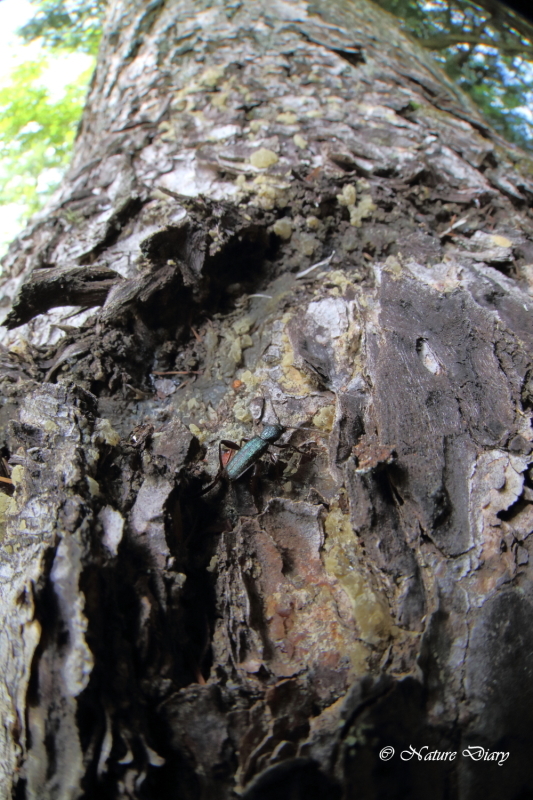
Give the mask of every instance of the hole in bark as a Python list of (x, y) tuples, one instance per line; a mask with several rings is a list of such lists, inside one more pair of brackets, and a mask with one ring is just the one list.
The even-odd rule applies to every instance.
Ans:
[(288, 550), (284, 548), (280, 548), (282, 561), (282, 575), (287, 576), (294, 572), (294, 561), (291, 554)]
[[(166, 264), (168, 260), (173, 259), (187, 260), (187, 250), (186, 245), (189, 240), (193, 238), (190, 234), (190, 230), (188, 225), (178, 225), (168, 227), (156, 232), (146, 239), (141, 244), (141, 251), (146, 258), (153, 263), (160, 266)], [(190, 243), (194, 247), (194, 241)]]
[[(401, 493), (401, 487), (406, 484), (407, 478), (405, 470), (396, 463), (383, 463), (378, 465), (373, 474), (373, 478), (376, 484), (379, 488), (380, 495), (386, 506), (395, 508), (395, 514), (397, 507), (403, 506), (405, 502)], [(372, 524), (378, 524), (379, 520), (375, 510)], [(397, 456), (396, 451), (392, 451), (391, 456), (396, 459)]]
[[(264, 227), (256, 225), (231, 237), (214, 255), (203, 253), (211, 240), (198, 231), (191, 233), (187, 225), (164, 229), (158, 232), (142, 243), (141, 247), (145, 257), (160, 268), (153, 273), (152, 284), (140, 296), (138, 306), (144, 324), (152, 331), (161, 331), (161, 336), (168, 339), (168, 329), (175, 329), (177, 321), (185, 323), (185, 330), (190, 332), (190, 326), (199, 324), (198, 315), (210, 317), (214, 313), (226, 313), (233, 308), (237, 297), (254, 292), (265, 278), (265, 262), (268, 256), (274, 255), (275, 239), (268, 236)], [(201, 277), (197, 277), (197, 270), (201, 270)]]
[(437, 181), (434, 172), (428, 168), (422, 169), (406, 181), (407, 185), (412, 187), (419, 186), (435, 188)]
[(478, 168), (480, 172), (484, 173), (487, 169), (492, 168), (498, 168), (498, 160), (493, 152), (487, 152), (484, 157), (479, 167)]
[(355, 48), (352, 50), (334, 50), (334, 52), (353, 66), (358, 66), (358, 65), (366, 63), (364, 55), (362, 48)]
[(391, 479), (390, 484), (392, 494), (398, 505), (402, 506), (404, 505), (404, 501), (401, 495), (394, 484), (392, 480)]
[(209, 295), (206, 308), (208, 314), (213, 312), (224, 313), (232, 309), (236, 298), (243, 295), (252, 293), (260, 288), (266, 277), (266, 261), (275, 254), (276, 246), (275, 238), (268, 236), (265, 229), (257, 226), (234, 238), (216, 255), (206, 259), (204, 274), (208, 283), (208, 291)]
[(442, 370), (440, 363), (430, 347), (426, 339), (422, 337), (417, 339), (416, 344), (416, 351), (423, 366), (430, 372), (435, 375), (441, 374)]
[(373, 471), (372, 476), (373, 482), (378, 490), (383, 501), (389, 506), (394, 506), (395, 502), (396, 496), (400, 497), (399, 493), (391, 479), (391, 477), (389, 473), (390, 467), (382, 465), (379, 465), (379, 467)]

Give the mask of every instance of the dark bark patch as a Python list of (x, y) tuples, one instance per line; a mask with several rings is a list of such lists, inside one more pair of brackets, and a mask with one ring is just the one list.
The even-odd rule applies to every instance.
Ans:
[(122, 280), (118, 274), (108, 268), (94, 266), (88, 267), (79, 267), (59, 270), (55, 269), (38, 270), (33, 273), (29, 281), (23, 283), (11, 310), (4, 323), (7, 328), (11, 329), (23, 324), (39, 314), (60, 306), (74, 305), (87, 308), (99, 305), (103, 305), (111, 288)]
[(340, 787), (330, 778), (320, 770), (317, 763), (311, 759), (305, 758), (297, 758), (285, 761), (280, 764), (272, 766), (257, 776), (241, 796), (245, 800), (321, 800), (326, 797), (332, 800), (338, 800), (341, 795)]
[(475, 746), (491, 751), (506, 751), (510, 753), (509, 759), (501, 767), (495, 762), (464, 759), (461, 763), (461, 787), (465, 797), (474, 797), (472, 786), (476, 786), (476, 795), (496, 800), (500, 795), (524, 797), (533, 791), (529, 757), (530, 747), (530, 733), (533, 723), (533, 696), (530, 674), (533, 655), (533, 637), (530, 624), (532, 610), (531, 603), (515, 590), (508, 590), (488, 599), (475, 616), (469, 642), (465, 680), (466, 702), (472, 718), (463, 735), (462, 747)]

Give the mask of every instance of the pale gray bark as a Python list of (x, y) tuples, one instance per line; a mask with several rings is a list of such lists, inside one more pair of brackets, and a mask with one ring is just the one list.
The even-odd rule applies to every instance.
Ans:
[[(18, 798), (323, 798), (519, 798), (533, 790), (528, 750), (533, 718), (531, 533), (533, 529), (531, 378), (533, 247), (531, 160), (498, 138), (424, 52), (399, 32), (392, 17), (366, 2), (116, 2), (112, 6), (71, 169), (52, 204), (12, 246), (5, 260), (7, 310), (1, 363), (3, 455), (11, 459), (14, 495), (0, 495), (4, 534), (1, 567), (0, 793)], [(262, 408), (264, 420), (289, 425), (283, 439), (301, 447), (255, 478), (199, 494), (216, 471), (218, 441), (249, 436)], [(461, 752), (470, 745), (511, 752), (507, 761), (402, 762), (398, 752), (410, 746)], [(379, 762), (379, 750), (389, 745), (397, 749), (391, 762)]]

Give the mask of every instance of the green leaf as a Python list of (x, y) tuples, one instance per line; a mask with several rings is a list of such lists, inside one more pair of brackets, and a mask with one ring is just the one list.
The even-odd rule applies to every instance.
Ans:
[(103, 15), (106, 7), (106, 0), (88, 0), (84, 2), (77, 0), (29, 0), (37, 8), (37, 12), (33, 18), (18, 30), (19, 35), (27, 42), (39, 39), (43, 46), (58, 51), (81, 52), (96, 55), (101, 37)]
[(533, 25), (496, 0), (377, 0), (378, 4), (398, 17), (403, 28), (429, 50), (451, 78), (469, 95), (495, 129), (509, 140), (533, 151), (533, 125), (528, 111), (533, 105)]
[(52, 100), (49, 91), (42, 83), (43, 73), (49, 62), (43, 57), (38, 60), (24, 63), (13, 71), (11, 85), (0, 90), (0, 203), (22, 203), (30, 214), (39, 209), (50, 192), (57, 186), (68, 163), (85, 99), (87, 87), (92, 69), (88, 70), (74, 83), (67, 86), (64, 94), (60, 99)]
[(61, 98), (53, 100), (44, 83), (45, 71), (53, 62), (55, 55), (75, 52), (95, 55), (99, 46), (106, 0), (30, 0), (36, 10), (35, 15), (18, 32), (25, 42), (38, 40), (51, 54), (22, 64), (13, 71), (10, 84), (0, 90), (0, 205), (15, 204), (21, 209), (20, 222), (42, 207), (47, 198), (59, 183), (69, 162), (93, 66), (66, 88)]

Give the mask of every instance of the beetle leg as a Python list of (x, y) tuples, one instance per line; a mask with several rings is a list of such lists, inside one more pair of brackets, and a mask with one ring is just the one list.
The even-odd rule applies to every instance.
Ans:
[(291, 444), (284, 444), (270, 443), (270, 447), (275, 447), (281, 449), (287, 449), (289, 448), (296, 452), (297, 452), (303, 455), (307, 455), (307, 453), (306, 452)]
[(198, 496), (202, 496), (215, 487), (217, 483), (219, 483), (222, 478), (229, 459), (224, 463), (222, 452), (222, 445), (232, 451), (236, 451), (240, 449), (241, 446), (229, 440), (221, 440), (219, 443), (219, 469), (213, 481), (208, 486), (201, 490)]
[[(220, 445), (224, 445), (226, 447), (232, 450), (237, 450), (241, 449), (241, 445), (238, 444), (230, 440), (221, 440), (219, 443), (219, 448), (220, 450)], [(247, 440), (243, 440), (241, 441), (245, 441)]]
[(278, 454), (275, 453), (271, 451), (268, 452), (268, 457), (270, 461), (272, 464), (276, 464), (279, 458)]
[(223, 474), (223, 469), (219, 469), (219, 470), (213, 481), (201, 490), (197, 496), (199, 497), (205, 494), (213, 488), (219, 483), (222, 478)]
[(255, 497), (257, 490), (261, 473), (261, 462), (257, 461), (252, 465), (251, 469), (251, 473), (249, 479), (249, 485), (251, 493)]
[(226, 469), (225, 468), (230, 459), (227, 459), (225, 463), (223, 460), (222, 451), (222, 445), (232, 451), (237, 451), (240, 449), (240, 445), (236, 444), (236, 443), (229, 440), (221, 440), (219, 443), (219, 460), (220, 470)]

